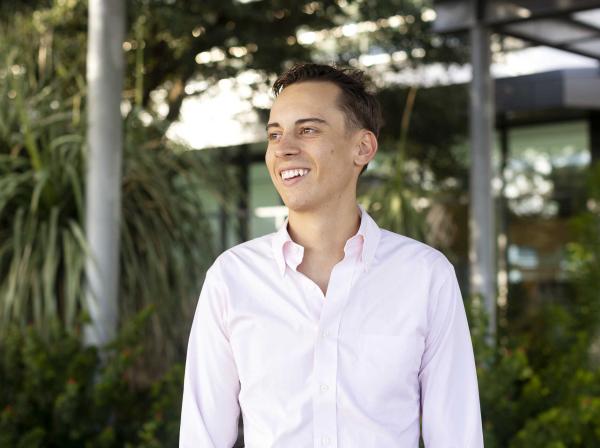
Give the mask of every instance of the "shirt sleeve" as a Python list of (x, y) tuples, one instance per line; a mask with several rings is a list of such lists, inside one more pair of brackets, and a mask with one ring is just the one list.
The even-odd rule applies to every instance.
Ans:
[(471, 339), (462, 297), (453, 267), (447, 260), (435, 263), (439, 269), (434, 270), (434, 277), (429, 306), (429, 328), (426, 338), (419, 377), (421, 390), (422, 428), (423, 440), (426, 448), (483, 448), (483, 440), (477, 376)]
[(207, 272), (197, 305), (188, 343), (185, 371), (179, 444), (180, 448), (230, 448), (236, 443), (240, 410), (238, 400), (240, 385), (237, 369), (229, 342), (227, 328), (225, 324), (227, 311), (226, 291), (213, 266)]

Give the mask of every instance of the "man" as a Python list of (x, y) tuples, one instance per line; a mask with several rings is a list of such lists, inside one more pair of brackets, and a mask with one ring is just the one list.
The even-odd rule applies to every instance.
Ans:
[(277, 232), (241, 244), (221, 254), (208, 271), (197, 306), (188, 347), (180, 435), (180, 448), (231, 448), (235, 442), (241, 409), (245, 448), (301, 448), (316, 447), (361, 448), (418, 448), (421, 420), (426, 448), (478, 448), (483, 446), (478, 391), (472, 347), (462, 299), (452, 266), (440, 252), (422, 243), (380, 228), (356, 201), (356, 184), (361, 171), (377, 153), (377, 138), (381, 122), (378, 102), (365, 88), (361, 72), (308, 63), (294, 67), (280, 77), (274, 85), (275, 100), (269, 116), (266, 164), (274, 185), (290, 212), (287, 221)]

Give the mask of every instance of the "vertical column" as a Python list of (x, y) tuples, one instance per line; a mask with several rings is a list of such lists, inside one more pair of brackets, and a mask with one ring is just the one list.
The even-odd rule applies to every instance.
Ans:
[[(230, 187), (222, 184), (218, 187), (221, 189), (221, 195), (218, 206), (219, 210), (219, 223), (220, 235), (221, 253), (228, 249), (228, 224), (229, 218), (226, 207), (223, 201), (223, 198), (227, 197), (228, 193), (227, 188)], [(217, 159), (223, 168), (227, 170), (231, 162), (225, 150), (221, 150)]]
[(250, 216), (249, 205), (250, 183), (250, 165), (251, 161), (250, 154), (250, 145), (241, 145), (238, 161), (240, 189), (240, 196), (238, 204), (239, 230), (239, 242), (243, 242), (249, 240), (249, 226)]
[(498, 199), (497, 216), (498, 229), (497, 232), (497, 248), (498, 252), (497, 267), (498, 296), (497, 301), (498, 309), (497, 322), (500, 327), (506, 324), (508, 300), (508, 291), (509, 287), (508, 278), (508, 273), (510, 268), (508, 258), (509, 236), (509, 215), (508, 202), (506, 196), (506, 181), (505, 172), (508, 161), (510, 148), (508, 121), (504, 113), (500, 118), (498, 127), (500, 134), (500, 163), (499, 172), (502, 185), (500, 194)]
[(600, 111), (596, 110), (590, 111), (589, 122), (589, 129), (591, 161), (592, 165), (596, 163), (600, 162)]
[(102, 346), (113, 339), (116, 333), (118, 314), (119, 239), (121, 198), (121, 168), (123, 137), (122, 120), (120, 108), (124, 66), (124, 60), (122, 47), (125, 31), (125, 3), (121, 0), (90, 0), (88, 15), (87, 79), (88, 89), (88, 141), (86, 191), (86, 209), (85, 224), (90, 253), (86, 265), (87, 288), (86, 295), (86, 304), (91, 320), (84, 330), (85, 343)]
[(469, 252), (470, 268), (470, 289), (471, 293), (482, 297), (488, 314), (491, 338), (495, 339), (496, 317), (496, 289), (494, 261), (495, 257), (494, 205), (491, 188), (492, 172), (492, 159), (494, 115), (494, 98), (493, 83), (490, 72), (490, 30), (481, 22), (483, 2), (474, 1), (478, 19), (470, 30), (471, 50), (471, 59), (473, 74), (470, 90), (470, 128), (471, 150), (470, 185), (470, 248)]

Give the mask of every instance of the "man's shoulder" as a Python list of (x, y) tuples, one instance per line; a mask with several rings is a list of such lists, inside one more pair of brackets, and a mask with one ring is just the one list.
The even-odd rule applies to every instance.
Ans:
[(417, 264), (421, 264), (430, 267), (437, 265), (451, 267), (450, 262), (441, 251), (419, 240), (381, 228), (381, 237), (379, 251), (383, 258), (395, 262), (409, 262)]
[(271, 233), (240, 243), (229, 248), (222, 252), (215, 260), (211, 268), (217, 267), (221, 271), (234, 271), (243, 266), (255, 266), (259, 263), (263, 262), (267, 262), (273, 259), (272, 254), (272, 240), (274, 233)]

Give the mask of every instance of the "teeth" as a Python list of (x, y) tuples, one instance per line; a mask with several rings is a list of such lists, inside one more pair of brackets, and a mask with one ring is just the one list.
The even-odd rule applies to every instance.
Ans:
[(281, 176), (283, 180), (289, 179), (298, 176), (302, 176), (306, 175), (309, 171), (308, 169), (294, 169), (292, 170), (285, 170), (281, 172)]

